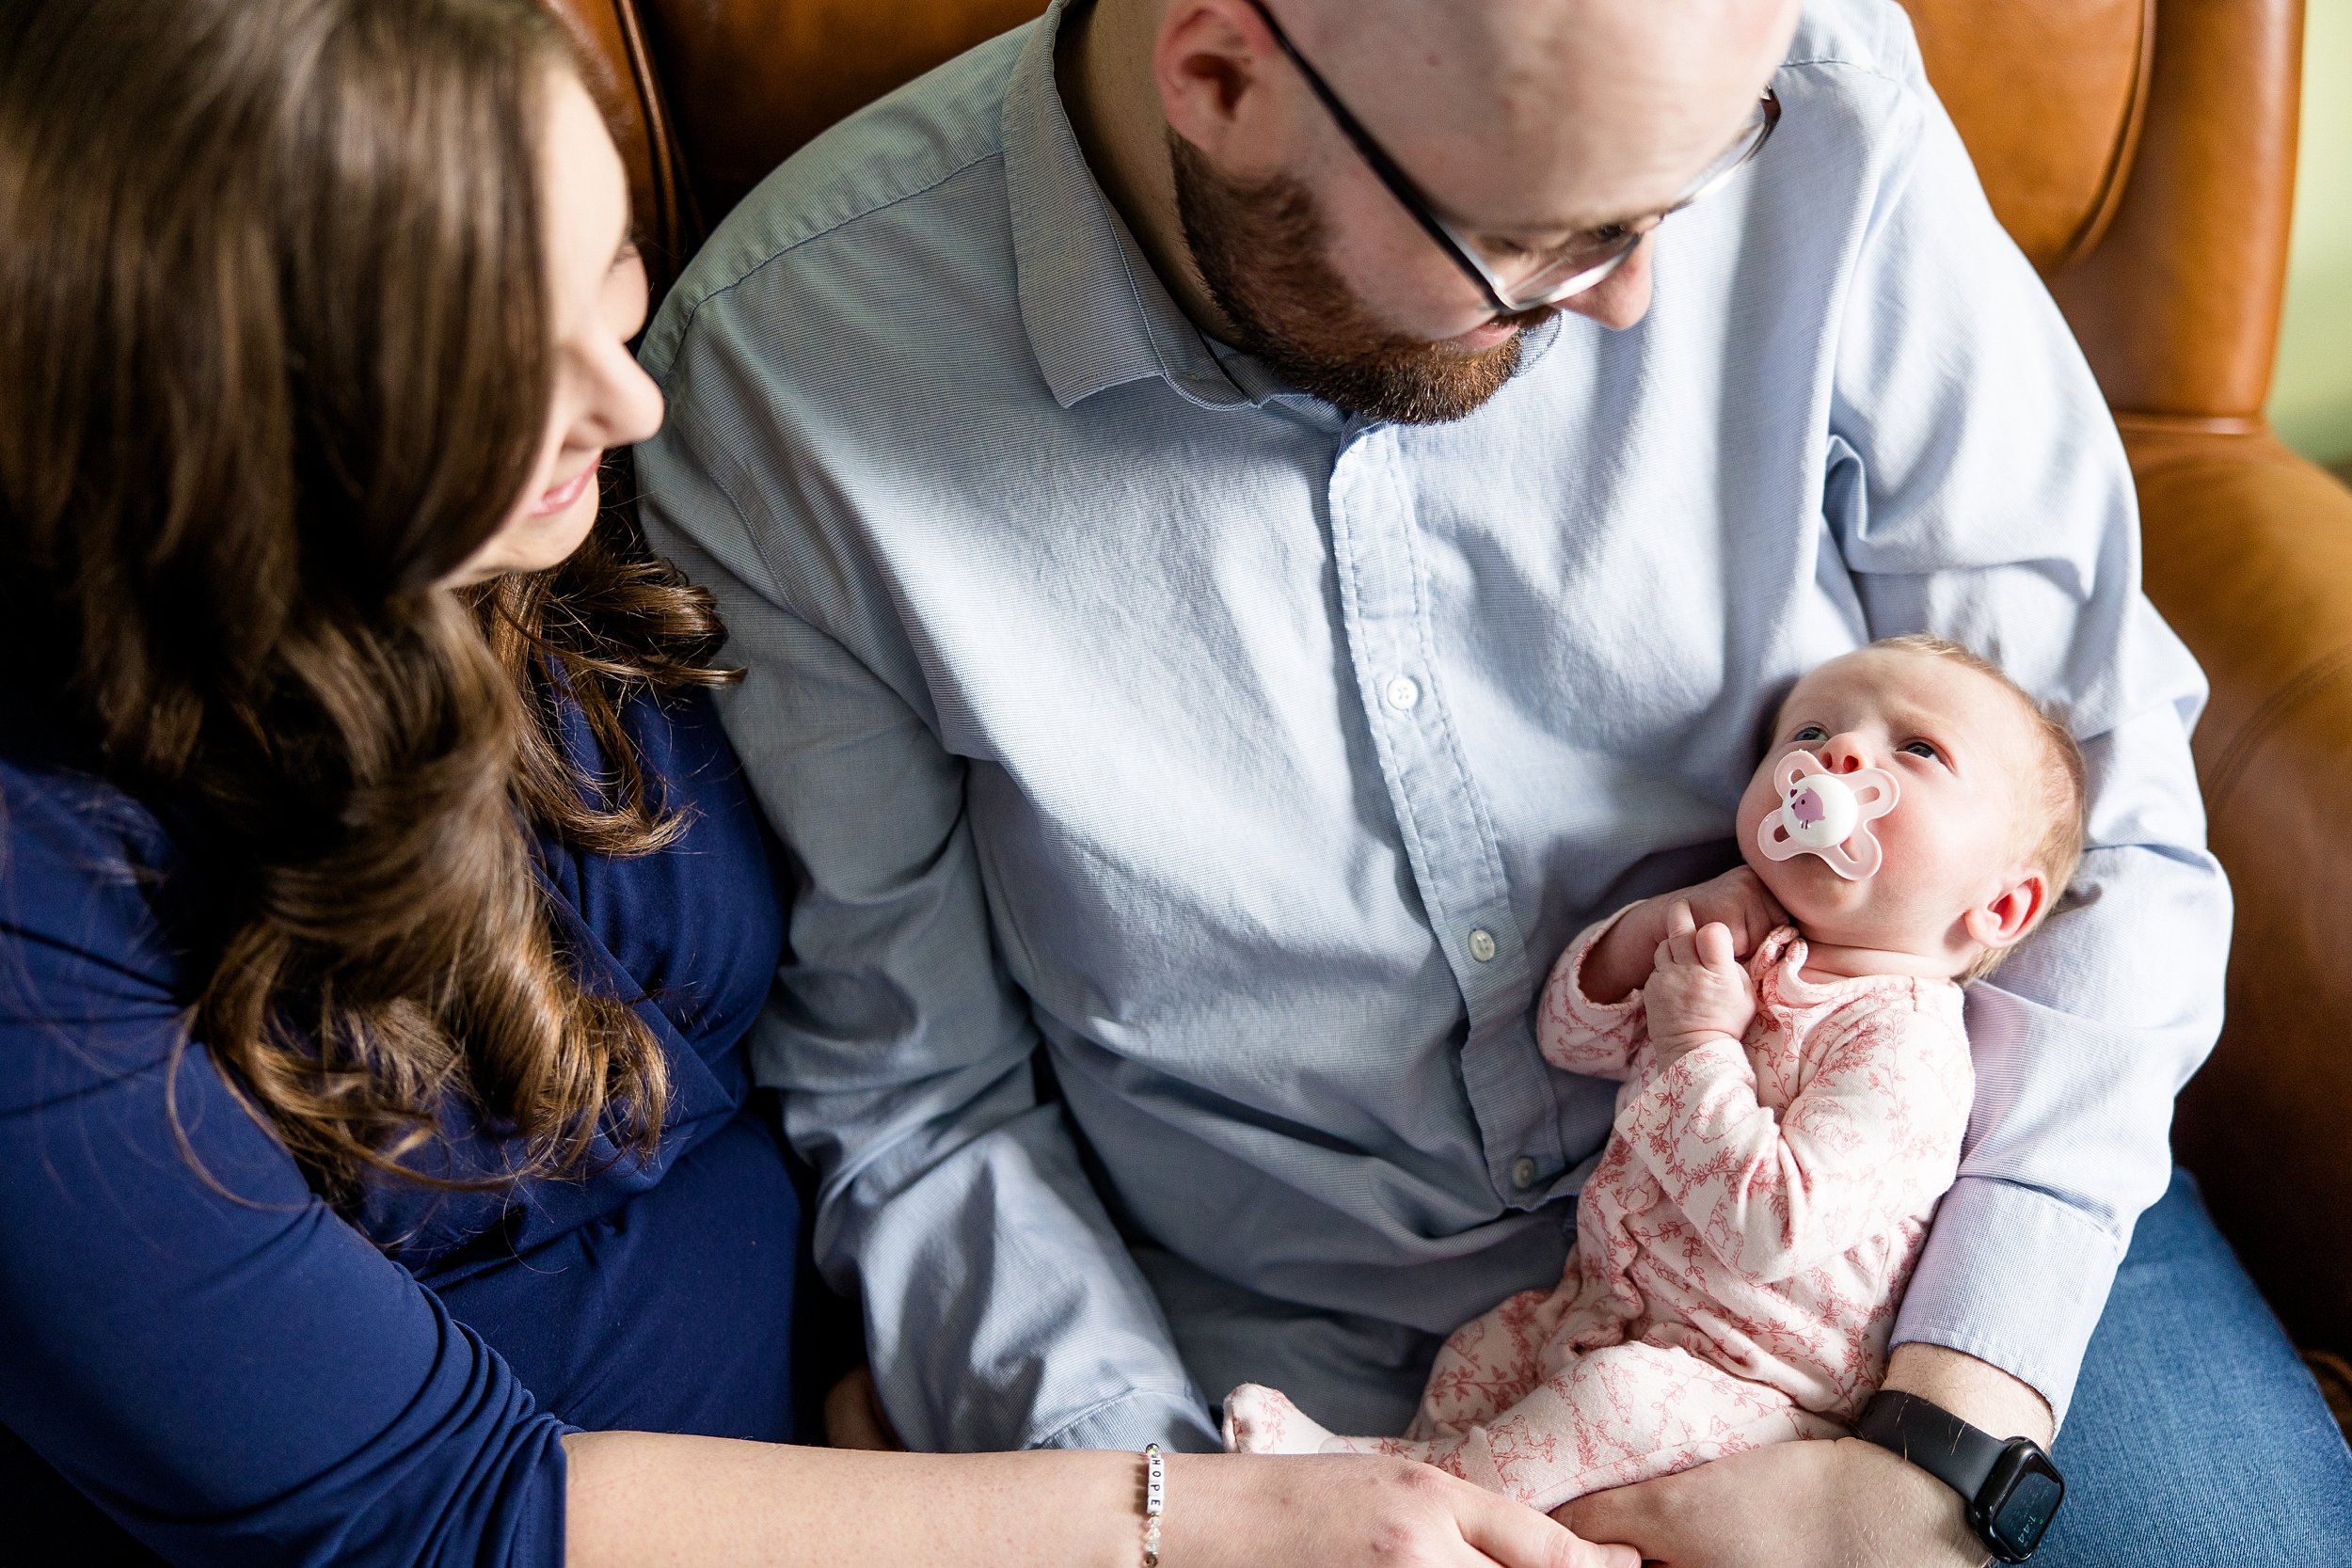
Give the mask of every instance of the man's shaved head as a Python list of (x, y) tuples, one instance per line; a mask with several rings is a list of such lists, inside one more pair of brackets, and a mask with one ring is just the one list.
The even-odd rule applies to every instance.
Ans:
[(1794, 0), (1265, 0), (1266, 7), (1376, 137), (1456, 216), (1480, 225), (1538, 228), (1624, 217), (1661, 204), (1728, 143), (1787, 45)]
[(1644, 239), (1602, 283), (1560, 304), (1497, 317), (1493, 297), (1426, 232), (1349, 142), (1266, 23), (1268, 16), (1449, 227), (1502, 277), (1521, 277), (1588, 242), (1610, 247), (1620, 224), (1643, 232), (1735, 144), (1788, 42), (1799, 0), (1102, 0), (1073, 16), (1096, 55), (1076, 117), (1086, 135), (1117, 145), (1107, 185), (1190, 314), (1302, 387), (1352, 412), (1413, 422), (1461, 418), (1501, 389), (1517, 367), (1521, 331), (1561, 308), (1626, 326), (1647, 309), (1649, 241)]

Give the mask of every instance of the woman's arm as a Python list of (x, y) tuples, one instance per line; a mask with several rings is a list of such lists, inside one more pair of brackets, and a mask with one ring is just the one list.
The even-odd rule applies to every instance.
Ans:
[[(120, 798), (0, 766), (0, 1190), (8, 1194), (0, 1260), (0, 1422), (135, 1535), (173, 1564), (465, 1564), (467, 1568), (551, 1568), (565, 1563), (1055, 1564), (1140, 1564), (1139, 1459), (1115, 1453), (1061, 1452), (961, 1457), (834, 1452), (690, 1437), (565, 1433), (496, 1354), (411, 1276), (313, 1197), (285, 1149), (237, 1103), (199, 1046), (185, 1047), (174, 944), (154, 914)], [(1281, 1561), (1343, 1568), (1417, 1562), (1461, 1568), (1599, 1568), (1611, 1562), (1545, 1518), (1423, 1468), (1379, 1459), (1258, 1460), (1171, 1457), (1168, 1568)]]
[[(1105, 1450), (1049, 1450), (981, 1455), (933, 1455), (805, 1449), (643, 1433), (605, 1433), (570, 1435), (566, 1568), (830, 1568), (849, 1562), (898, 1568), (1136, 1568), (1144, 1562), (1140, 1456)], [(1588, 1545), (1543, 1515), (1417, 1463), (1361, 1456), (1280, 1457), (1168, 1454), (1161, 1561), (1167, 1568), (1331, 1568), (1378, 1563), (1398, 1568), (1637, 1568), (1631, 1547)]]
[[(185, 887), (134, 869), (154, 855), (151, 824), (111, 790), (0, 763), (0, 1185), (8, 1203), (0, 1250), (0, 1422), (151, 1549), (176, 1564), (466, 1564), (469, 1568), (552, 1568), (562, 1549), (563, 1425), (535, 1405), (505, 1363), (400, 1268), (313, 1196), (290, 1156), (236, 1101), (200, 1046), (187, 1046), (177, 946), (151, 908), (151, 896), (180, 897)], [(38, 1533), (39, 1520), (13, 1519), (11, 1532)]]

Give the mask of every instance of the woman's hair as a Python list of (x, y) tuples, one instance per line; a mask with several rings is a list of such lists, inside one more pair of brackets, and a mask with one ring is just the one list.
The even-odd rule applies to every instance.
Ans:
[[(440, 585), (497, 531), (534, 468), (553, 385), (538, 160), (548, 82), (571, 62), (564, 36), (532, 0), (14, 0), (0, 10), (0, 650), (16, 700), (37, 703), (104, 775), (156, 808), (200, 868), (213, 928), (191, 1027), (331, 1200), (353, 1204), (370, 1169), (429, 1179), (409, 1159), (459, 1103), (519, 1139), (522, 1156), (495, 1180), (580, 1171), (598, 1132), (642, 1155), (660, 1135), (667, 1086), (661, 1049), (628, 999), (586, 991), (560, 955), (533, 862), (532, 823), (584, 849), (642, 854), (682, 830), (641, 775), (617, 711), (630, 692), (717, 681), (713, 610), (611, 517), (564, 567), (457, 594)], [(606, 776), (583, 777), (554, 734), (555, 692), (576, 702), (605, 752)]]

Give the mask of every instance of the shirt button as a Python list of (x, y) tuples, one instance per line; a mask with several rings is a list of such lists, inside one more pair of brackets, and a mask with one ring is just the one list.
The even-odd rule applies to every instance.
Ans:
[(1534, 1186), (1537, 1177), (1537, 1164), (1532, 1157), (1521, 1156), (1515, 1161), (1511, 1168), (1511, 1179), (1518, 1189), (1524, 1190)]
[(1391, 706), (1401, 712), (1409, 711), (1417, 705), (1421, 693), (1418, 684), (1410, 677), (1400, 675), (1389, 682), (1385, 689), (1385, 699)]
[(1472, 958), (1481, 963), (1489, 962), (1495, 958), (1498, 950), (1494, 936), (1485, 928), (1477, 928), (1469, 933), (1468, 947)]

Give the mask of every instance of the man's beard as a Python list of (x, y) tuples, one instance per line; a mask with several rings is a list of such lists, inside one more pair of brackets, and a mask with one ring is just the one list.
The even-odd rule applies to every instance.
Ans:
[[(1191, 143), (1170, 132), (1169, 144), (1182, 230), (1212, 298), (1232, 325), (1240, 348), (1255, 356), (1291, 384), (1351, 414), (1403, 423), (1437, 423), (1463, 418), (1486, 403), (1514, 374), (1521, 357), (1519, 335), (1486, 350), (1471, 351), (1404, 337), (1376, 325), (1326, 260), (1322, 214), (1310, 190), (1287, 175), (1247, 188), (1226, 180)], [(1541, 308), (1501, 318), (1524, 327), (1550, 317), (1553, 309)]]

